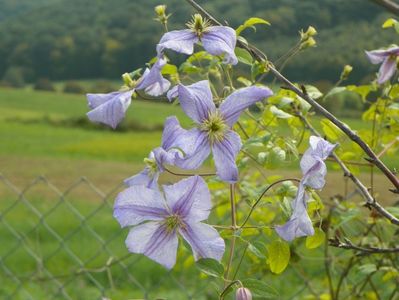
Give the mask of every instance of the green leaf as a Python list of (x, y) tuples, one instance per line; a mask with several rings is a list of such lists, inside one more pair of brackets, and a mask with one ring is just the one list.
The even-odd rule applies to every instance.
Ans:
[(248, 251), (249, 251), (253, 254), (259, 258), (264, 259), (265, 259), (265, 255), (263, 255), (261, 251), (254, 245), (250, 243), (248, 245)]
[(260, 297), (263, 299), (269, 299), (278, 298), (279, 294), (277, 290), (262, 281), (254, 279), (243, 279), (242, 282), (244, 287), (249, 289), (251, 291), (252, 295), (256, 297)]
[(305, 85), (305, 88), (307, 93), (311, 98), (316, 99), (317, 99), (323, 96), (323, 95), (317, 87), (310, 85)]
[(179, 72), (178, 71), (178, 70), (176, 66), (171, 64), (166, 64), (162, 69), (162, 74), (165, 75), (173, 75)]
[(360, 273), (365, 274), (363, 275), (368, 275), (377, 271), (377, 266), (374, 264), (365, 264), (358, 267)]
[(237, 57), (240, 62), (248, 65), (252, 65), (253, 61), (253, 57), (251, 55), (247, 50), (240, 48), (236, 47), (235, 49), (235, 53)]
[(262, 24), (269, 25), (271, 24), (267, 21), (261, 18), (253, 17), (254, 18), (250, 18), (244, 22), (244, 24), (239, 26), (236, 30), (236, 34), (239, 35), (240, 35), (241, 32), (247, 28), (251, 27), (252, 28), (256, 31), (254, 25), (258, 24)]
[(291, 114), (287, 113), (282, 110), (278, 109), (276, 106), (272, 105), (270, 108), (271, 113), (278, 118), (285, 119), (293, 117)]
[(383, 24), (382, 27), (383, 28), (395, 27), (394, 28), (397, 33), (399, 33), (399, 22), (396, 20), (392, 18), (387, 19)]
[(307, 236), (305, 244), (307, 249), (312, 249), (316, 248), (320, 246), (324, 243), (325, 239), (325, 234), (321, 229), (317, 228), (316, 230), (315, 228), (315, 232), (313, 236)]
[(277, 240), (273, 242), (268, 246), (267, 245), (268, 257), (268, 261), (270, 268), (271, 272), (278, 274), (282, 273), (286, 268), (288, 265), (290, 258), (290, 249), (288, 243), (278, 240)]
[(217, 277), (221, 277), (222, 279), (224, 272), (224, 268), (222, 264), (215, 260), (213, 259), (208, 258), (204, 259), (201, 259), (196, 262), (196, 266), (204, 273), (210, 276)]
[(248, 87), (252, 85), (252, 82), (248, 79), (244, 77), (239, 77), (238, 76), (237, 81), (243, 84), (244, 86)]
[(372, 85), (362, 85), (360, 86), (350, 85), (345, 88), (349, 91), (350, 91), (354, 92), (358, 94), (362, 97), (363, 101), (366, 101), (366, 98), (370, 92), (378, 90), (377, 89), (377, 87)]
[(340, 93), (346, 90), (346, 87), (335, 87), (329, 91), (325, 96), (324, 99), (325, 99), (332, 96)]
[(335, 141), (339, 139), (343, 134), (343, 133), (337, 126), (327, 119), (322, 119), (320, 122), (323, 131), (329, 140)]

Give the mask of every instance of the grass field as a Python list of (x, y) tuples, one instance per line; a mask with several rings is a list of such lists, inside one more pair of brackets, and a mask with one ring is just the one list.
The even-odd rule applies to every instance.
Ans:
[[(111, 257), (122, 257), (127, 254), (123, 241), (128, 231), (120, 231), (117, 223), (112, 217), (112, 205), (116, 192), (115, 188), (127, 177), (133, 175), (143, 167), (143, 160), (151, 149), (159, 145), (161, 134), (160, 128), (168, 115), (177, 115), (185, 127), (191, 122), (185, 117), (178, 106), (169, 104), (135, 100), (127, 115), (127, 121), (159, 129), (148, 131), (137, 131), (115, 132), (87, 126), (74, 121), (85, 118), (87, 108), (85, 96), (25, 90), (0, 89), (0, 170), (17, 188), (22, 189), (39, 175), (45, 175), (60, 191), (64, 191), (82, 176), (88, 177), (104, 194), (111, 192), (105, 201), (85, 184), (72, 192), (59, 203), (60, 196), (50, 190), (48, 184), (40, 182), (24, 193), (30, 204), (37, 208), (37, 212), (44, 213), (55, 206), (54, 212), (43, 220), (63, 238), (70, 237), (65, 245), (74, 253), (78, 253), (82, 261), (88, 260), (96, 253), (101, 253), (85, 266), (87, 270), (72, 278), (66, 290), (76, 299), (96, 299), (100, 296), (98, 287), (92, 282), (97, 281), (108, 288), (106, 294), (113, 299), (124, 299), (141, 297), (145, 291), (148, 298), (185, 299), (190, 295), (195, 299), (202, 299), (199, 295), (210, 281), (197, 281), (199, 275), (195, 268), (187, 268), (181, 273), (178, 267), (169, 274), (144, 257), (130, 256), (128, 274), (117, 265), (111, 268), (102, 268)], [(40, 217), (15, 193), (0, 182), (0, 212), (16, 203), (19, 203), (0, 219), (0, 257), (16, 248), (0, 265), (0, 298), (6, 295), (18, 285), (1, 267), (4, 262), (12, 272), (26, 277), (34, 270), (35, 281), (23, 280), (21, 285), (38, 299), (46, 299), (47, 295), (54, 293), (54, 282), (42, 281), (46, 274), (43, 265), (54, 274), (64, 274), (79, 269), (79, 263), (63, 250), (47, 258), (62, 245), (47, 228)], [(297, 277), (297, 272), (315, 276), (320, 272), (318, 256), (321, 252), (302, 249), (300, 255), (305, 258), (300, 264), (295, 261), (283, 279), (291, 281), (292, 289), (287, 290), (279, 277), (267, 274), (269, 282), (287, 295), (291, 295), (301, 288), (301, 278)], [(67, 206), (72, 204), (85, 218), (96, 212), (84, 225), (96, 231), (103, 240), (110, 240), (109, 249), (112, 255), (102, 252), (104, 248), (87, 229), (80, 230), (83, 221)], [(336, 185), (342, 186), (342, 173), (332, 171), (322, 195), (326, 197), (342, 192)], [(381, 200), (390, 194), (386, 191), (389, 184), (378, 174), (375, 178)], [(298, 169), (288, 165), (286, 170), (277, 170), (279, 174), (290, 176), (298, 174)], [(365, 125), (361, 121), (345, 120), (353, 128), (358, 129)], [(18, 234), (26, 235), (21, 245), (9, 228), (14, 228)], [(182, 264), (186, 266), (192, 264), (186, 249)], [(15, 299), (30, 299), (22, 292), (17, 294)], [(33, 259), (26, 249), (32, 249), (37, 257)], [(129, 276), (144, 286), (140, 289)], [(367, 174), (361, 176), (368, 183)], [(266, 170), (271, 176), (275, 171)]]

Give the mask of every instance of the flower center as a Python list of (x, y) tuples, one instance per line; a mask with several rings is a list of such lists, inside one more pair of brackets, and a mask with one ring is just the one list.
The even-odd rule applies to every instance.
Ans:
[(200, 38), (204, 32), (206, 32), (211, 25), (211, 22), (205, 18), (204, 18), (199, 14), (195, 14), (192, 18), (192, 20), (185, 24), (191, 30)]
[(145, 157), (144, 162), (148, 168), (149, 170), (150, 175), (151, 175), (155, 174), (158, 170), (158, 166), (155, 159), (146, 158)]
[(168, 216), (164, 221), (164, 224), (168, 233), (172, 233), (173, 232), (179, 227), (184, 227), (183, 221), (181, 219), (179, 215), (176, 214)]
[(199, 129), (207, 133), (209, 139), (211, 143), (218, 141), (218, 142), (222, 141), (225, 135), (225, 133), (228, 128), (228, 126), (226, 125), (224, 120), (217, 110), (216, 112), (212, 113), (209, 114), (208, 118), (203, 121), (199, 126)]

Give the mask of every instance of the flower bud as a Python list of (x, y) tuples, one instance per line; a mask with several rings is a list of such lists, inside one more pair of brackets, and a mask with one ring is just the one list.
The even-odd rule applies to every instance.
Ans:
[(311, 37), (317, 35), (317, 31), (313, 26), (309, 26), (306, 32), (305, 31), (305, 35), (308, 37)]
[(353, 68), (351, 65), (345, 65), (341, 74), (340, 79), (343, 80), (347, 79), (350, 73), (352, 72)]
[(166, 7), (168, 6), (164, 5), (158, 5), (154, 8), (156, 15), (157, 13), (158, 17), (165, 17), (166, 13)]
[(242, 287), (238, 289), (237, 288), (236, 295), (236, 300), (252, 300), (252, 295), (249, 289)]
[(122, 76), (123, 81), (126, 86), (128, 87), (132, 87), (134, 85), (134, 81), (132, 79), (131, 75), (128, 73), (124, 73)]
[(314, 38), (311, 37), (309, 38), (305, 41), (301, 43), (300, 48), (302, 50), (316, 46), (316, 42)]

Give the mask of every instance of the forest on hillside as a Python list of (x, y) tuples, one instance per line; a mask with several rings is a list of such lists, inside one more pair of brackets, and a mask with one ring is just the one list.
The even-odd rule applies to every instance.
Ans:
[[(170, 29), (182, 28), (193, 11), (191, 7), (180, 0), (113, 0), (19, 0), (0, 0), (0, 79), (18, 73), (29, 83), (41, 78), (48, 78), (54, 80), (94, 78), (116, 78), (122, 73), (142, 66), (142, 62), (151, 59), (155, 54), (154, 44), (158, 41), (162, 33), (162, 26), (153, 20), (153, 6), (164, 2), (171, 14)], [(300, 54), (291, 61), (284, 72), (294, 80), (321, 81), (325, 80), (332, 81), (336, 80), (345, 64), (351, 64), (354, 68), (352, 80), (362, 80), (374, 70), (365, 57), (364, 50), (377, 48), (394, 43), (395, 34), (389, 30), (381, 31), (381, 25), (388, 15), (383, 9), (366, 0), (300, 0), (263, 1), (243, 0), (218, 0), (206, 1), (198, 1), (220, 19), (226, 20), (231, 27), (236, 27), (252, 16), (262, 17), (270, 22), (271, 26), (259, 28), (256, 33), (246, 30), (245, 36), (267, 53), (272, 62), (297, 43), (299, 30), (311, 24), (318, 29), (317, 47)]]

